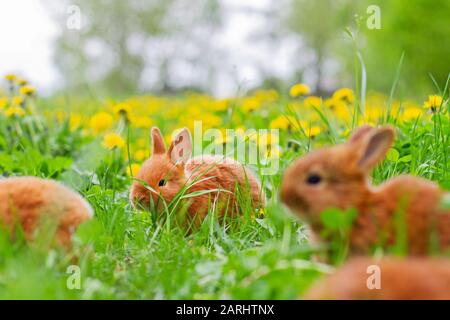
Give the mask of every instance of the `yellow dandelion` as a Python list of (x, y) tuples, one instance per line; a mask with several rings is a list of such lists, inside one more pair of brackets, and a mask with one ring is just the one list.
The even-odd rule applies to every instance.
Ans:
[(28, 81), (24, 79), (17, 79), (17, 81), (16, 81), (19, 86), (26, 86), (28, 83)]
[(340, 109), (344, 107), (345, 109), (345, 105), (343, 101), (335, 98), (329, 98), (324, 101), (324, 106), (327, 108), (332, 110), (336, 110)]
[(91, 128), (95, 133), (99, 133), (107, 130), (110, 129), (113, 124), (113, 118), (109, 113), (103, 112), (99, 112), (92, 116), (89, 123), (89, 124)]
[(281, 115), (271, 121), (269, 127), (272, 129), (286, 129), (291, 128), (291, 127), (296, 125), (297, 122), (295, 118), (291, 116), (287, 116)]
[(140, 165), (136, 163), (133, 163), (129, 166), (127, 166), (127, 174), (130, 176), (135, 177), (139, 171), (141, 166)]
[(148, 156), (148, 152), (146, 150), (140, 149), (138, 150), (134, 153), (134, 159), (137, 161), (141, 161), (145, 160)]
[(310, 92), (310, 87), (305, 84), (300, 83), (293, 85), (290, 89), (289, 93), (291, 97), (295, 97), (294, 98), (299, 96), (306, 95)]
[(16, 81), (17, 77), (15, 74), (6, 74), (4, 78), (8, 81), (11, 82), (12, 82)]
[(7, 106), (8, 102), (8, 98), (6, 97), (0, 97), (0, 109), (4, 109)]
[(281, 115), (271, 121), (270, 124), (270, 128), (272, 128), (287, 129), (289, 126), (289, 120), (284, 116)]
[(304, 99), (304, 106), (306, 107), (313, 108), (311, 107), (320, 108), (321, 104), (322, 104), (322, 100), (320, 97), (314, 96), (309, 96)]
[(14, 107), (10, 107), (5, 110), (5, 114), (7, 117), (11, 117), (15, 116), (18, 117), (22, 117), (25, 115), (25, 111), (20, 107), (16, 107), (16, 106)]
[(231, 99), (219, 99), (221, 100), (217, 100), (210, 104), (210, 108), (215, 111), (224, 111), (228, 109), (232, 101)]
[(149, 117), (141, 116), (130, 116), (129, 119), (132, 125), (133, 126), (137, 128), (149, 128), (153, 126), (153, 122)]
[(354, 97), (353, 90), (348, 88), (343, 88), (336, 90), (333, 95), (332, 98), (337, 100), (344, 101), (348, 103), (353, 103), (354, 99)]
[(270, 132), (264, 133), (266, 132), (261, 132), (263, 133), (259, 133), (256, 135), (249, 137), (250, 140), (257, 142), (257, 143), (259, 147), (263, 147), (268, 146), (274, 144), (278, 144), (279, 138), (278, 134), (273, 134)]
[(265, 155), (265, 158), (269, 160), (278, 159), (279, 159), (282, 154), (282, 152), (281, 147), (277, 146), (272, 146), (272, 147), (268, 149)]
[(11, 101), (12, 106), (18, 106), (22, 105), (24, 101), (23, 97), (19, 96), (14, 96)]
[(130, 104), (126, 103), (120, 103), (118, 104), (117, 104), (113, 107), (114, 113), (123, 116), (125, 116), (129, 114), (131, 110), (131, 108)]
[(429, 95), (427, 100), (424, 103), (424, 107), (428, 109), (430, 109), (434, 112), (443, 104), (443, 100), (441, 96), (437, 95)]
[(246, 97), (248, 98), (244, 98), (241, 104), (241, 107), (244, 112), (251, 112), (258, 109), (262, 107), (261, 101), (258, 99), (254, 97)]
[(77, 129), (81, 124), (82, 118), (80, 114), (72, 113), (71, 112), (69, 119), (69, 126), (71, 131), (73, 131)]
[(124, 147), (125, 145), (125, 140), (119, 135), (115, 133), (109, 133), (104, 136), (103, 143), (104, 146), (109, 149), (113, 149), (117, 148), (120, 149)]
[(20, 86), (19, 93), (23, 95), (30, 96), (34, 94), (35, 94), (36, 90), (33, 86), (25, 85), (21, 87)]
[(321, 133), (322, 130), (321, 129), (319, 126), (312, 126), (314, 127), (310, 127), (306, 132), (307, 136), (311, 138), (314, 138)]
[(148, 146), (148, 140), (145, 138), (139, 138), (139, 140), (138, 138), (136, 142), (137, 146), (139, 146), (141, 148), (149, 147)]
[(404, 110), (403, 114), (401, 115), (401, 119), (405, 121), (415, 120), (416, 119), (421, 116), (422, 112), (422, 109), (416, 107), (412, 107)]
[(216, 115), (208, 113), (205, 113), (201, 118), (203, 125), (206, 129), (211, 128), (217, 127), (221, 125), (222, 123), (222, 118)]

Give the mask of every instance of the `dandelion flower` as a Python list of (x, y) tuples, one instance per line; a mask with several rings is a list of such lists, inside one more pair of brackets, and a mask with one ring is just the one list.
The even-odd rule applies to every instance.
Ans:
[(119, 103), (113, 107), (114, 113), (119, 115), (122, 116), (126, 116), (130, 113), (131, 109), (131, 107), (129, 104), (125, 103)]
[(311, 108), (313, 107), (318, 108), (320, 107), (322, 103), (322, 99), (320, 97), (314, 96), (309, 96), (304, 99), (304, 106), (307, 107)]
[(335, 91), (332, 97), (334, 99), (344, 101), (348, 103), (353, 103), (354, 99), (354, 95), (352, 90), (348, 88), (342, 88)]
[(265, 155), (266, 159), (271, 160), (275, 159), (279, 159), (282, 153), (281, 147), (279, 146), (271, 146), (267, 151)]
[(19, 93), (23, 95), (30, 96), (34, 94), (35, 94), (36, 90), (33, 86), (25, 85), (21, 87), (20, 86)]
[(147, 158), (148, 156), (148, 154), (146, 150), (140, 149), (136, 151), (134, 155), (135, 160), (140, 161), (141, 161)]
[(19, 117), (23, 117), (25, 114), (25, 112), (23, 108), (19, 107), (15, 106), (17, 107), (10, 107), (5, 110), (5, 115), (8, 117), (12, 117), (14, 116)]
[(136, 163), (133, 163), (129, 166), (127, 166), (127, 174), (130, 176), (135, 177), (139, 171), (141, 166), (140, 165)]
[(414, 120), (421, 116), (422, 112), (421, 108), (413, 107), (411, 108), (409, 108), (405, 109), (401, 117), (403, 119), (401, 120), (407, 121)]
[(0, 97), (0, 109), (4, 109), (7, 106), (8, 102), (8, 98), (6, 97)]
[(251, 112), (260, 108), (261, 108), (262, 105), (260, 100), (254, 97), (246, 97), (248, 98), (244, 98), (241, 105), (243, 111), (246, 112)]
[(19, 96), (15, 96), (13, 97), (11, 102), (12, 106), (18, 106), (22, 105), (24, 101), (23, 97)]
[(296, 121), (293, 117), (281, 115), (271, 121), (269, 126), (270, 126), (271, 129), (287, 129), (291, 127), (292, 127), (292, 125), (296, 123)]
[(211, 108), (215, 111), (224, 111), (228, 109), (232, 101), (230, 100), (232, 99), (221, 99), (215, 101), (211, 104)]
[(148, 147), (148, 140), (145, 138), (141, 138), (137, 139), (136, 143), (139, 147), (143, 148)]
[(295, 98), (296, 97), (304, 95), (307, 95), (310, 91), (310, 87), (305, 84), (300, 83), (293, 85), (290, 89), (290, 93), (289, 91), (290, 96)]
[(343, 108), (341, 107), (345, 107), (345, 105), (343, 101), (335, 98), (329, 98), (324, 101), (324, 106), (329, 109), (333, 110), (337, 110)]
[(322, 131), (320, 127), (316, 126), (312, 127), (310, 127), (309, 130), (306, 131), (307, 136), (310, 138), (314, 138), (322, 132), (320, 131)]
[(202, 121), (205, 128), (212, 128), (220, 126), (222, 123), (222, 118), (216, 115), (208, 113), (205, 113), (201, 118)]
[(424, 107), (433, 111), (431, 112), (436, 112), (439, 107), (443, 104), (443, 100), (441, 96), (437, 95), (429, 95), (428, 98), (428, 100), (424, 102)]
[(11, 82), (12, 82), (16, 81), (17, 77), (15, 74), (6, 74), (4, 78), (8, 81)]
[(19, 86), (26, 86), (28, 83), (28, 81), (24, 79), (17, 79), (16, 81)]
[(69, 126), (71, 131), (73, 131), (77, 129), (81, 124), (82, 119), (81, 115), (75, 113), (71, 113), (69, 119)]
[(120, 149), (124, 147), (125, 146), (125, 142), (123, 138), (119, 135), (115, 133), (109, 133), (104, 136), (103, 143), (104, 146), (109, 149), (113, 149), (117, 148)]
[(95, 133), (99, 133), (104, 131), (110, 129), (113, 124), (113, 117), (109, 114), (105, 112), (98, 112), (91, 118), (89, 124)]

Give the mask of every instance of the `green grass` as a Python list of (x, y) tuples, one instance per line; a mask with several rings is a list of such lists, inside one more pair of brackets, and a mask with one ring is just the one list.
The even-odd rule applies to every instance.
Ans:
[[(319, 276), (332, 270), (333, 266), (315, 262), (312, 258), (313, 252), (307, 243), (303, 225), (289, 214), (279, 202), (278, 197), (281, 174), (293, 159), (317, 146), (342, 142), (341, 129), (326, 114), (320, 114), (327, 132), (314, 141), (298, 131), (283, 132), (282, 146), (290, 146), (280, 160), (280, 169), (278, 174), (262, 179), (268, 200), (265, 218), (255, 218), (248, 205), (242, 217), (225, 225), (219, 223), (212, 212), (198, 229), (188, 232), (168, 217), (162, 221), (150, 213), (132, 209), (128, 200), (128, 189), (132, 181), (125, 173), (128, 165), (119, 151), (110, 152), (103, 149), (96, 139), (83, 137), (81, 130), (71, 131), (67, 122), (59, 126), (41, 119), (38, 125), (34, 116), (21, 119), (0, 118), (0, 169), (5, 176), (32, 175), (60, 180), (83, 194), (95, 210), (95, 218), (80, 227), (75, 236), (73, 248), (69, 252), (49, 247), (42, 243), (28, 245), (18, 238), (12, 241), (7, 233), (0, 231), (0, 299), (40, 298), (48, 299), (296, 299)], [(396, 118), (389, 118), (390, 122), (396, 124), (400, 132), (393, 151), (387, 160), (374, 171), (373, 178), (376, 184), (401, 173), (409, 173), (431, 179), (450, 190), (449, 158), (450, 146), (450, 113), (445, 109), (431, 121), (396, 122)], [(68, 289), (67, 282), (70, 277), (66, 269), (72, 265), (80, 266), (81, 289)], [(342, 243), (332, 243), (338, 253), (345, 255)]]

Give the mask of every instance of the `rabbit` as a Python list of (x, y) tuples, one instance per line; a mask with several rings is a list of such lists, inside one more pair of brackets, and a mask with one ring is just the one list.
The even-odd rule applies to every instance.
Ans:
[[(239, 210), (236, 194), (236, 185), (246, 194), (250, 194), (251, 207), (258, 209), (264, 203), (259, 182), (252, 172), (241, 164), (229, 158), (207, 155), (191, 158), (192, 148), (192, 139), (188, 129), (184, 128), (178, 133), (171, 143), (167, 151), (159, 128), (153, 127), (151, 131), (152, 139), (152, 156), (144, 162), (136, 176), (136, 180), (132, 185), (130, 193), (130, 200), (134, 206), (142, 206), (149, 209), (151, 198), (155, 207), (161, 207), (163, 200), (168, 204), (183, 187), (188, 187), (186, 193), (199, 192), (195, 196), (188, 198), (187, 215), (197, 223), (203, 221), (210, 207), (216, 204), (219, 219), (226, 215), (234, 216)], [(205, 190), (210, 193), (199, 193)], [(148, 189), (147, 184), (153, 191)]]
[(408, 253), (412, 255), (426, 255), (429, 248), (431, 234), (436, 235), (439, 248), (445, 250), (450, 246), (450, 211), (442, 208), (440, 204), (446, 194), (436, 184), (430, 181), (408, 175), (404, 175), (393, 178), (378, 187), (371, 186), (369, 182), (370, 171), (383, 159), (393, 143), (395, 134), (394, 129), (389, 126), (374, 128), (370, 126), (361, 126), (346, 143), (315, 151), (298, 159), (287, 168), (282, 179), (280, 196), (283, 203), (309, 223), (317, 237), (324, 229), (319, 216), (326, 208), (337, 208), (343, 210), (356, 209), (358, 213), (351, 227), (349, 241), (350, 254), (363, 254), (369, 252), (379, 242), (381, 234), (386, 236), (387, 245), (394, 245), (396, 238), (395, 217), (404, 217)]
[[(373, 299), (392, 300), (427, 300), (450, 299), (450, 259), (441, 258), (411, 257), (404, 259), (389, 257), (383, 258), (379, 261), (364, 257), (356, 257), (348, 261), (334, 273), (318, 281), (312, 285), (302, 298), (311, 300), (326, 299), (351, 300)], [(377, 282), (376, 277), (379, 277)]]
[(58, 243), (66, 247), (70, 246), (71, 242), (71, 236), (79, 224), (91, 218), (93, 214), (93, 210), (86, 200), (74, 191), (55, 181), (33, 177), (11, 177), (0, 179), (0, 224), (7, 229), (12, 230), (16, 224), (21, 226), (26, 240), (31, 241), (40, 223), (45, 222), (45, 218), (50, 218), (50, 223), (55, 223), (56, 230), (55, 237)]

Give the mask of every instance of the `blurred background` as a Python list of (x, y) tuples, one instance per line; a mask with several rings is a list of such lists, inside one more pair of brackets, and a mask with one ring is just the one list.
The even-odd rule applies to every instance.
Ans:
[[(63, 91), (82, 95), (92, 93), (122, 96), (139, 93), (175, 94), (184, 90), (204, 92), (221, 97), (236, 95), (258, 87), (284, 90), (294, 83), (301, 82), (308, 84), (316, 94), (326, 94), (342, 86), (354, 87), (362, 67), (355, 53), (360, 52), (366, 69), (368, 90), (389, 92), (401, 64), (399, 88), (404, 94), (415, 95), (433, 90), (435, 81), (443, 87), (450, 71), (450, 1), (402, 0), (280, 0), (276, 1), (204, 0), (163, 0), (95, 1), (7, 0), (0, 2), (0, 74), (16, 73), (30, 80), (39, 90), (40, 94), (51, 95)], [(380, 28), (371, 28), (367, 25), (373, 23), (374, 13), (367, 10), (371, 4), (379, 7)]]

